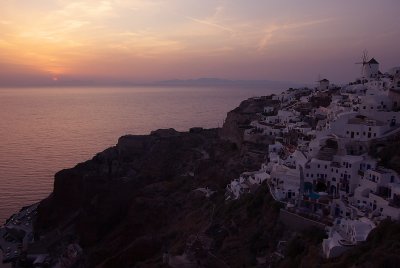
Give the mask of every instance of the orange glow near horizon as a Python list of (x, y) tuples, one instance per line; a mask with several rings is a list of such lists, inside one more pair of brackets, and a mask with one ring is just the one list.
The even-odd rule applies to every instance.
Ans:
[[(399, 26), (400, 20), (395, 11), (400, 8), (400, 4), (387, 1), (385, 10), (381, 11), (381, 4), (369, 0), (349, 2), (343, 0), (333, 3), (324, 3), (314, 0), (301, 4), (296, 2), (290, 4), (271, 0), (267, 1), (255, 0), (251, 4), (238, 1), (206, 0), (200, 2), (193, 0), (100, 0), (39, 0), (31, 2), (11, 1), (0, 3), (0, 64), (7, 66), (10, 74), (22, 75), (27, 73), (57, 76), (142, 80), (150, 80), (174, 78), (193, 78), (203, 76), (218, 76), (222, 78), (291, 80), (308, 81), (318, 73), (324, 72), (333, 76), (343, 70), (343, 63), (357, 60), (361, 50), (372, 46), (375, 57), (395, 61), (399, 58), (388, 56), (397, 51), (395, 40), (400, 40)], [(361, 6), (366, 10), (355, 17), (353, 10)], [(374, 11), (375, 22), (370, 21), (369, 11)], [(310, 60), (310, 67), (304, 68), (304, 62)], [(365, 36), (379, 37), (366, 41)], [(351, 65), (346, 71), (358, 69)]]

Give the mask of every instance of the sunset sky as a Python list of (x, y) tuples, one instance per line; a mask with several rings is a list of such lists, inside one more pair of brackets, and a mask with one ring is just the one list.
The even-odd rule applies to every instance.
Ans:
[(128, 81), (151, 81), (177, 78), (182, 79), (205, 77), (216, 77), (230, 79), (257, 79), (280, 80), (312, 83), (320, 75), (336, 82), (342, 82), (353, 78), (359, 74), (359, 67), (353, 63), (359, 60), (364, 49), (379, 61), (383, 70), (400, 64), (400, 0), (337, 0), (333, 1), (317, 0), (220, 0), (14, 0), (0, 2), (0, 86), (27, 83), (57, 82), (65, 80)]

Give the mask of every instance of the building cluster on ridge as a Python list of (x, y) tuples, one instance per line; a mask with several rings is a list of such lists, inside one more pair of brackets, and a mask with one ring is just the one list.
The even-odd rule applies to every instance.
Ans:
[(268, 157), (259, 171), (243, 174), (228, 185), (226, 193), (227, 200), (240, 198), (242, 194), (251, 192), (251, 188), (266, 182), (274, 199), (285, 204), (285, 210), (326, 225), (328, 237), (322, 244), (324, 255), (329, 258), (338, 256), (351, 247), (365, 240), (372, 229), (385, 219), (400, 220), (400, 178), (396, 171), (380, 166), (379, 161), (370, 155), (371, 146), (382, 141), (394, 140), (400, 136), (400, 67), (393, 68), (384, 74), (379, 71), (379, 63), (374, 59), (363, 62), (361, 77), (345, 86), (334, 86), (326, 79), (320, 80), (316, 88), (291, 89), (273, 97), (279, 104), (265, 107), (258, 120), (252, 122), (243, 137), (250, 140), (253, 135), (267, 135), (273, 139), (273, 143), (268, 146)]

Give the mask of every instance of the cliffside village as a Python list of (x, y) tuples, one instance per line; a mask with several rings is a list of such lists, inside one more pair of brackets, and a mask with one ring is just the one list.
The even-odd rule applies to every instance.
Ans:
[(253, 135), (266, 135), (273, 139), (273, 144), (268, 145), (268, 158), (258, 171), (244, 173), (238, 178), (233, 180), (226, 188), (226, 200), (237, 199), (243, 194), (250, 192), (263, 182), (267, 183), (271, 194), (275, 200), (283, 203), (285, 211), (326, 227), (328, 238), (323, 240), (322, 247), (324, 256), (328, 258), (339, 256), (348, 249), (366, 240), (369, 232), (385, 219), (400, 220), (400, 177), (395, 171), (381, 166), (379, 160), (371, 156), (372, 145), (379, 151), (379, 142), (398, 139), (400, 135), (400, 67), (393, 68), (384, 73), (380, 72), (378, 62), (374, 59), (362, 62), (362, 77), (353, 82), (341, 87), (333, 85), (326, 79), (320, 80), (316, 88), (291, 89), (273, 97), (277, 105), (267, 106), (257, 120), (252, 122), (244, 134), (244, 139), (251, 140)]

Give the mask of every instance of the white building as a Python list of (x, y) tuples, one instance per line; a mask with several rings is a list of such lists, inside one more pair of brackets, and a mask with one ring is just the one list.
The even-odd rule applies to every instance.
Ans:
[(281, 136), (286, 128), (286, 126), (282, 124), (277, 124), (267, 123), (263, 121), (253, 121), (249, 124), (253, 127), (258, 131), (259, 131), (264, 134), (271, 136)]
[(276, 164), (272, 166), (271, 175), (271, 185), (272, 183), (275, 198), (279, 200), (293, 199), (299, 196), (300, 188), (300, 173), (299, 169), (291, 168), (284, 165)]
[(274, 100), (278, 100), (282, 102), (283, 103), (289, 103), (295, 100), (295, 92), (293, 91), (286, 91), (278, 95), (275, 95), (271, 98)]
[(281, 143), (276, 141), (274, 144), (272, 144), (268, 145), (268, 153), (279, 153), (284, 147)]
[(393, 106), (393, 102), (388, 96), (386, 92), (381, 92), (377, 90), (368, 90), (365, 96), (359, 96), (360, 102), (359, 100), (360, 113), (366, 115), (374, 114), (375, 113), (381, 111), (391, 111)]
[(323, 79), (319, 81), (318, 80), (319, 84), (318, 89), (322, 91), (324, 90), (328, 90), (330, 86), (330, 81), (327, 79)]
[(274, 112), (274, 109), (276, 109), (272, 106), (268, 106), (264, 107), (264, 113), (270, 113)]
[(332, 258), (337, 257), (354, 246), (366, 240), (370, 232), (376, 227), (374, 223), (364, 217), (358, 220), (337, 219), (334, 226), (330, 228), (328, 234), (328, 238), (323, 240), (322, 246), (324, 255), (327, 258)]
[(340, 137), (344, 138), (348, 138), (354, 140), (363, 141), (367, 141), (373, 139), (379, 138), (383, 135), (390, 130), (390, 125), (385, 122), (380, 121), (366, 116), (355, 113), (345, 113), (340, 115), (340, 117), (331, 123), (331, 129), (334, 134)]
[(231, 181), (231, 183), (226, 186), (226, 200), (231, 199), (236, 199), (240, 198), (241, 195), (248, 193), (250, 193), (252, 188), (255, 188), (262, 184), (264, 181), (270, 178), (270, 175), (266, 172), (265, 168), (261, 168), (259, 171), (251, 172), (246, 172), (242, 173), (238, 179), (235, 179)]
[(352, 200), (354, 205), (361, 210), (370, 213), (372, 217), (390, 218), (393, 220), (400, 220), (400, 207), (396, 199), (398, 194), (400, 193), (400, 181), (397, 173), (392, 170), (379, 167), (378, 169), (367, 169), (354, 192), (354, 196)]
[(279, 110), (276, 116), (266, 116), (264, 119), (265, 122), (271, 124), (287, 124), (291, 122), (298, 122), (299, 120), (299, 113), (293, 110)]

